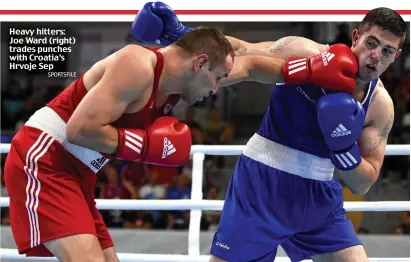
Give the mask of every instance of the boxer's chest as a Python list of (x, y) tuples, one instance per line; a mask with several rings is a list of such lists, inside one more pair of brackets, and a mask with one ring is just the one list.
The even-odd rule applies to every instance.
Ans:
[[(307, 102), (312, 104), (312, 106), (315, 106), (317, 102), (320, 97), (327, 94), (325, 90), (315, 85), (304, 85), (300, 86), (290, 86), (291, 91), (287, 95), (293, 96), (297, 100), (303, 99)], [(364, 105), (368, 105), (370, 98), (373, 88), (372, 83), (360, 89), (356, 89), (352, 95), (354, 99)]]
[[(144, 129), (153, 122), (156, 118), (163, 116), (168, 115), (174, 106), (179, 102), (180, 96), (178, 95), (170, 95), (162, 105), (158, 108), (155, 103), (155, 96), (152, 96), (146, 104), (141, 107), (136, 106), (138, 111), (134, 112), (129, 112), (133, 110), (129, 110), (117, 119), (112, 125), (118, 128), (135, 128)], [(132, 105), (128, 108), (133, 109)]]

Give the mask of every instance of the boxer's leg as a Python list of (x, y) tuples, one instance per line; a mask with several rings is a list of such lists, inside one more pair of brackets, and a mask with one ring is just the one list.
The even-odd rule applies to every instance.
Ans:
[(352, 226), (349, 221), (345, 222), (340, 221), (334, 224), (327, 225), (321, 228), (308, 232), (296, 234), (287, 242), (282, 244), (283, 248), (292, 261), (298, 261), (306, 259), (311, 259), (315, 262), (367, 262), (368, 260), (366, 254), (362, 245)]
[(224, 260), (217, 257), (213, 255), (211, 255), (210, 258), (209, 262), (229, 262), (226, 260)]
[(76, 261), (81, 262), (106, 262), (105, 257), (103, 251), (100, 246), (99, 242), (96, 236), (91, 234), (81, 234), (77, 235), (69, 236), (45, 242), (44, 244), (56, 257), (59, 261), (66, 262)]
[[(115, 262), (119, 262), (114, 245), (100, 213), (95, 206), (91, 208), (91, 214), (93, 218), (96, 231), (96, 235), (79, 235), (76, 237), (80, 237), (80, 240), (74, 238), (74, 242), (78, 245), (82, 245), (83, 249), (76, 248), (72, 243), (65, 244), (64, 242), (60, 241), (60, 243), (54, 244), (52, 240), (50, 245), (47, 243), (45, 243), (46, 247), (50, 250), (54, 249), (53, 254), (62, 254), (63, 258), (62, 261), (96, 261)], [(75, 254), (71, 254), (74, 252), (76, 253), (86, 252), (91, 253), (90, 257), (87, 256), (75, 257)], [(60, 250), (56, 250), (52, 245), (57, 245)], [(83, 245), (82, 241), (86, 241)], [(71, 240), (65, 241), (65, 242), (69, 242)], [(61, 257), (56, 255), (59, 259)], [(75, 250), (79, 249), (79, 251)]]
[(357, 245), (334, 252), (313, 256), (312, 259), (315, 262), (368, 262), (367, 256), (365, 251), (362, 245)]
[(115, 247), (109, 247), (111, 248), (107, 248), (103, 250), (105, 258), (105, 261), (108, 262), (119, 262), (119, 261), (116, 250), (115, 251)]
[(253, 160), (241, 154), (234, 169), (228, 188), (223, 209), (217, 231), (214, 236), (211, 246), (211, 256), (210, 261), (249, 261), (272, 262), (276, 256), (277, 250), (277, 246), (287, 239), (292, 232), (284, 221), (288, 215), (282, 210), (273, 210), (272, 206), (275, 204), (281, 207), (284, 203), (284, 198), (277, 194), (279, 185), (278, 178), (281, 176), (278, 170), (268, 167)]
[(106, 226), (99, 210), (94, 206), (91, 210), (92, 215), (94, 220), (97, 236), (100, 246), (103, 250), (104, 255), (105, 259), (106, 262), (118, 262), (119, 260), (112, 240), (108, 230)]
[(315, 262), (368, 262), (365, 252), (353, 226), (351, 222), (346, 216), (346, 212), (343, 207), (342, 186), (337, 180), (334, 179), (328, 182), (310, 181), (310, 188), (312, 188), (312, 194), (308, 198), (308, 205), (305, 214), (300, 220), (305, 222), (304, 228), (301, 228), (300, 232), (294, 235), (288, 240), (281, 245), (292, 261), (298, 261), (307, 259), (311, 259)]
[[(5, 167), (5, 175), (7, 188), (10, 196), (10, 216), (13, 234), (20, 254), (25, 254), (29, 256), (59, 256), (64, 260), (79, 253), (83, 255), (80, 260), (74, 259), (74, 261), (86, 261), (91, 256), (98, 261), (105, 258), (96, 235), (95, 223), (81, 187), (82, 179), (73, 169), (73, 164), (61, 144), (48, 134), (37, 129), (24, 126), (13, 139), (12, 144)], [(72, 250), (77, 251), (72, 254)]]

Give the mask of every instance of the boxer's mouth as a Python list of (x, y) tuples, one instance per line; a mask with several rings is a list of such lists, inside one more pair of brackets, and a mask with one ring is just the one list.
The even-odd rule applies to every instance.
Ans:
[(366, 65), (368, 69), (375, 71), (376, 71), (376, 66), (369, 64)]

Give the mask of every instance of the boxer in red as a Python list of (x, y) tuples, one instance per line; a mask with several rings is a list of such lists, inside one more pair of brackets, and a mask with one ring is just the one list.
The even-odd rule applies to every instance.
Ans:
[(95, 206), (93, 190), (96, 183), (96, 173), (112, 158), (168, 166), (184, 165), (189, 156), (191, 147), (191, 133), (188, 127), (173, 117), (165, 116), (180, 99), (192, 104), (213, 92), (219, 80), (230, 74), (233, 63), (234, 52), (229, 42), (218, 30), (203, 27), (196, 29), (171, 46), (153, 51), (137, 45), (130, 45), (99, 61), (55, 98), (31, 117), (13, 138), (5, 166), (5, 180), (10, 199), (10, 215), (12, 231), (20, 254), (28, 256), (55, 256), (61, 261), (118, 261), (112, 240), (99, 212)]

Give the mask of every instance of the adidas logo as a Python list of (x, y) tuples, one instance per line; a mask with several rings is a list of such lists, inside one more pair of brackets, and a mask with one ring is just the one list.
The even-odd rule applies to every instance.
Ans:
[(357, 160), (354, 158), (350, 152), (345, 152), (347, 153), (337, 154), (335, 156), (340, 163), (344, 168), (347, 168), (347, 164), (350, 167), (356, 164), (357, 164)]
[(91, 165), (97, 169), (99, 170), (103, 165), (107, 159), (106, 157), (102, 157), (91, 161)]
[(339, 124), (333, 132), (332, 131), (331, 137), (337, 137), (349, 135), (351, 134), (351, 131), (346, 129), (344, 126), (345, 125)]
[(164, 159), (166, 158), (175, 152), (176, 152), (176, 150), (173, 144), (172, 144), (170, 140), (165, 137), (164, 140), (164, 144), (162, 156), (162, 159)]
[(327, 52), (322, 52), (321, 55), (323, 62), (324, 66), (327, 66), (330, 61), (332, 60), (335, 55), (335, 54)]
[(140, 154), (142, 149), (143, 139), (142, 137), (138, 135), (126, 130), (125, 133), (125, 141), (126, 139), (125, 145), (130, 149), (134, 151), (139, 154)]
[(299, 59), (289, 62), (288, 67), (288, 75), (291, 75), (303, 70), (304, 70), (307, 68), (307, 64), (308, 62), (307, 58), (301, 58), (303, 59)]

